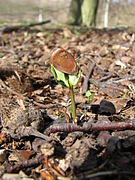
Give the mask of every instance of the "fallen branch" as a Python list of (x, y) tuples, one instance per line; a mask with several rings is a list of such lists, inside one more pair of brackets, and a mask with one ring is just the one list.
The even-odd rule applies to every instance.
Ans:
[(31, 27), (42, 25), (52, 22), (49, 20), (45, 20), (47, 21), (44, 21), (36, 23), (31, 23), (26, 25), (22, 25), (10, 26), (6, 26), (0, 27), (0, 32), (3, 33), (10, 33), (14, 31), (25, 30), (27, 30)]

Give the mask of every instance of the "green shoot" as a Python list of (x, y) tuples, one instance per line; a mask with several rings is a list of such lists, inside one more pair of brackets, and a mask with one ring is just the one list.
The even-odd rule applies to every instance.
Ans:
[(81, 71), (78, 65), (77, 65), (79, 70), (77, 75), (73, 75), (67, 74), (58, 70), (51, 64), (51, 71), (54, 76), (55, 80), (64, 87), (68, 87), (70, 91), (71, 96), (71, 100), (72, 106), (71, 104), (72, 110), (72, 115), (73, 121), (76, 123), (77, 122), (76, 111), (75, 99), (74, 94), (73, 86), (75, 86), (78, 82), (81, 75)]

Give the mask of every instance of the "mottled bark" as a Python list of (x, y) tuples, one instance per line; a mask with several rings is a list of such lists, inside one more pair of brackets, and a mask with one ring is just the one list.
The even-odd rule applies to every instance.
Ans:
[(94, 27), (96, 23), (96, 17), (98, 5), (98, 2), (100, 1), (96, 0), (84, 0), (81, 7), (82, 20), (82, 24), (87, 26), (91, 26)]

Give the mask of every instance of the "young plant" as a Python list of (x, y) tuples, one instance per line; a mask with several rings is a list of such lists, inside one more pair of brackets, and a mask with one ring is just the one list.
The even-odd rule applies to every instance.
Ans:
[(91, 90), (87, 90), (85, 96), (86, 94), (86, 96), (88, 99), (89, 102), (90, 100), (91, 99), (93, 95), (90, 91)]
[(64, 87), (68, 87), (70, 90), (71, 97), (72, 109), (72, 116), (73, 120), (76, 124), (77, 121), (76, 112), (75, 98), (74, 95), (73, 86), (75, 86), (78, 82), (81, 75), (81, 71), (79, 66), (75, 59), (72, 55), (62, 48), (59, 48), (55, 51), (54, 51), (50, 59), (51, 67), (51, 71), (53, 74), (56, 81)]

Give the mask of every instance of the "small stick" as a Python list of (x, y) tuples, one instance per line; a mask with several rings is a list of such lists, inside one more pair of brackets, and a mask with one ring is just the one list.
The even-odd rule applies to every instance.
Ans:
[(107, 122), (103, 123), (105, 122), (100, 123), (96, 123), (92, 125), (91, 130), (94, 131), (101, 131), (116, 130), (124, 130), (129, 129), (127, 130), (131, 129), (129, 130), (134, 129), (135, 129), (135, 120), (134, 120), (130, 122), (119, 122), (105, 123)]
[(51, 22), (51, 20), (46, 20), (44, 21), (35, 23), (31, 23), (26, 25), (22, 25), (10, 26), (6, 26), (0, 27), (0, 33), (10, 33), (14, 31), (25, 30), (27, 30), (31, 27), (42, 25), (46, 24)]
[(49, 133), (64, 132), (70, 133), (71, 132), (79, 131), (83, 132), (96, 131), (102, 131), (117, 130), (117, 131), (122, 130), (134, 130), (135, 128), (135, 119), (131, 120), (133, 121), (127, 122), (119, 122), (105, 123), (107, 122), (89, 123), (89, 122), (84, 124), (83, 126), (75, 125), (77, 124), (67, 123), (69, 124), (64, 123), (51, 125), (50, 127), (46, 129), (46, 133), (49, 134)]
[(95, 62), (92, 62), (92, 65), (91, 62), (89, 62), (88, 66), (88, 70), (86, 75), (84, 79), (84, 81), (82, 85), (82, 94), (85, 94), (88, 89), (88, 85), (89, 79), (93, 72), (94, 68), (96, 64)]
[(110, 80), (107, 82), (112, 83), (117, 83), (117, 84), (121, 83), (125, 81), (135, 81), (135, 76), (131, 76), (133, 77), (127, 77), (117, 80)]
[(33, 167), (34, 166), (35, 167), (42, 163), (42, 162), (44, 159), (45, 158), (44, 155), (40, 155), (40, 156), (33, 158), (35, 159), (29, 159), (31, 160), (24, 161), (19, 164), (15, 164), (14, 166), (9, 165), (8, 167), (7, 165), (6, 172), (9, 173), (16, 173), (25, 168)]
[(111, 78), (113, 74), (111, 73), (106, 76), (102, 77), (99, 81), (101, 82), (106, 81)]

